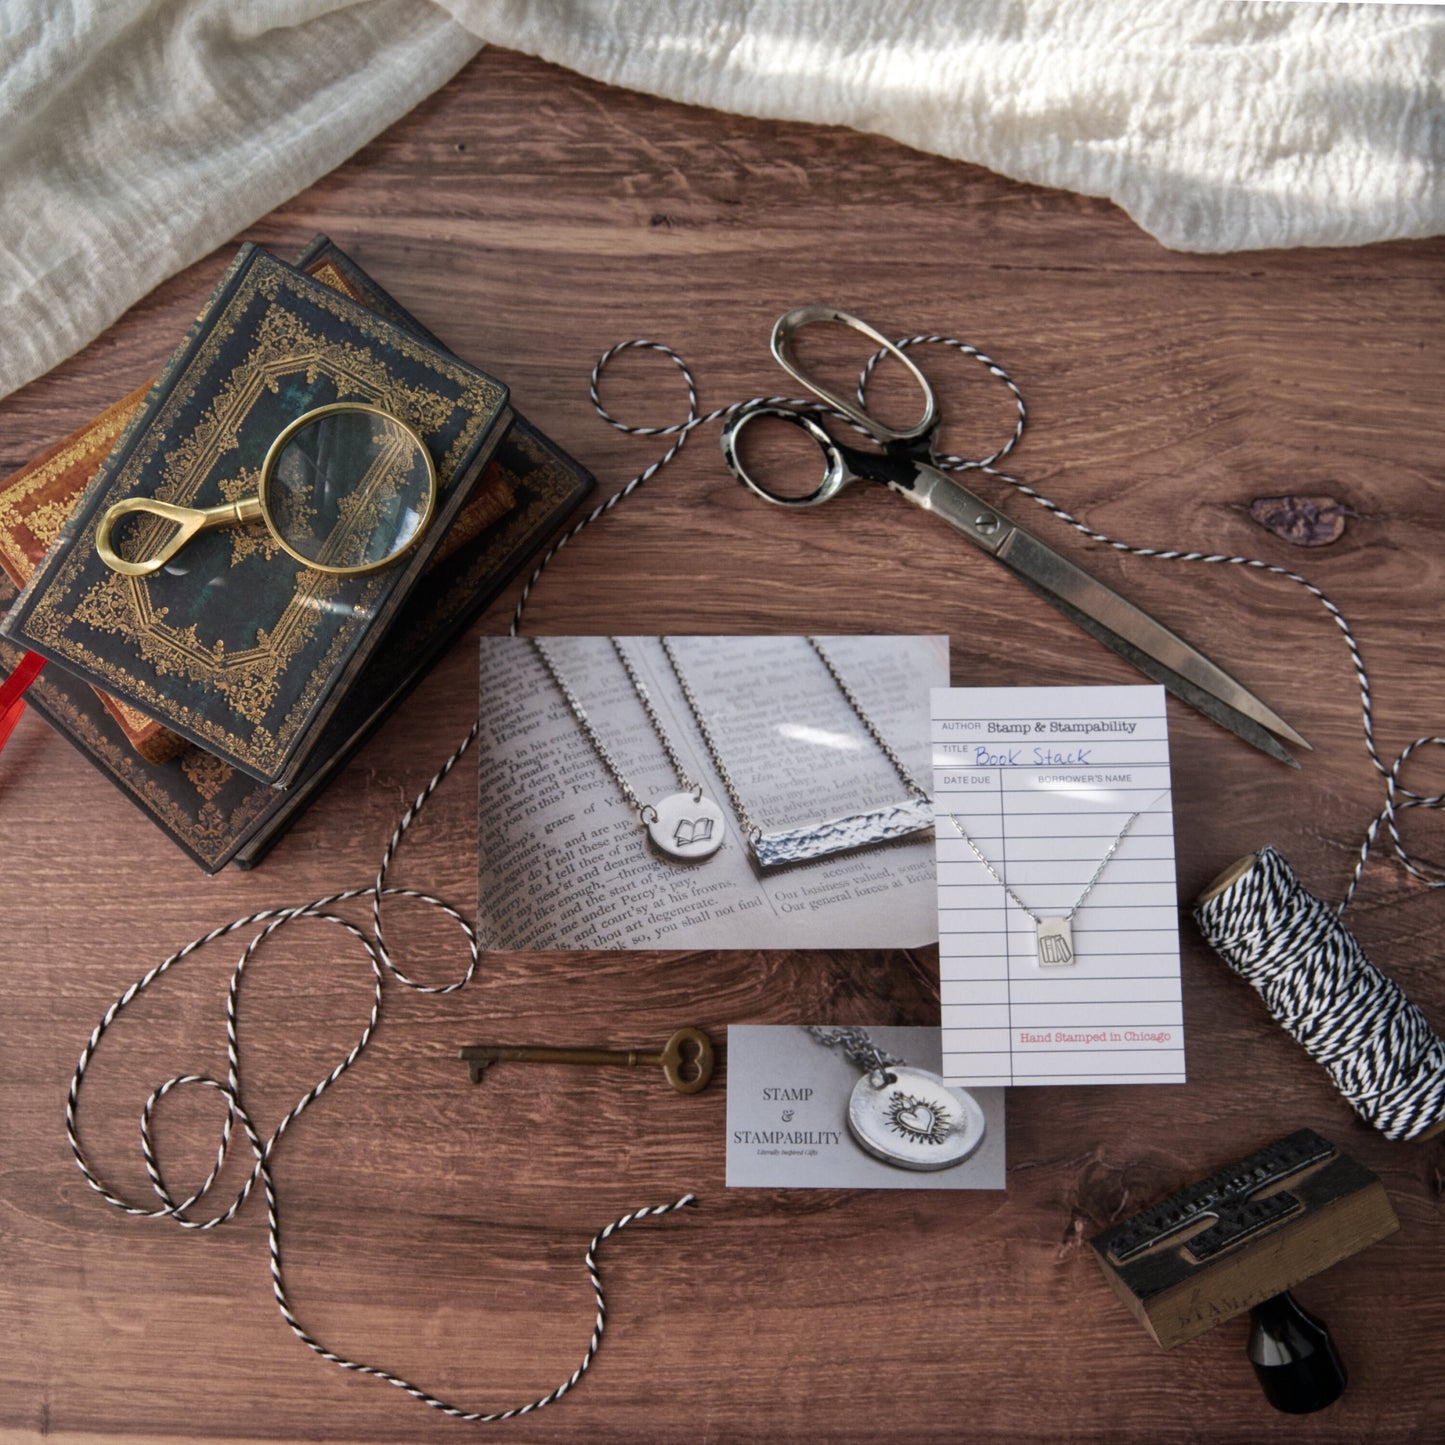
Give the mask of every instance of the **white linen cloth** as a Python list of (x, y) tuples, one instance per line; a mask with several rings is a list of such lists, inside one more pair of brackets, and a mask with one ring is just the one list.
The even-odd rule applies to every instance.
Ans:
[(451, 77), (481, 43), (428, 0), (0, 0), (0, 396), (6, 395), (85, 345), (147, 292), (331, 170)]
[(147, 291), (324, 174), (453, 75), (484, 41), (534, 54), (613, 84), (735, 113), (851, 126), (1027, 181), (1111, 198), (1167, 247), (1200, 251), (1359, 243), (1445, 232), (1445, 11), (1431, 6), (1174, 0), (684, 0), (3, 0), (0, 16), (0, 396), (8, 393), (84, 345)]

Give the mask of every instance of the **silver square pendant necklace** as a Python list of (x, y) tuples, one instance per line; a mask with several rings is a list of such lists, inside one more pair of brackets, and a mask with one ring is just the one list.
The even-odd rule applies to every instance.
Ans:
[(1071, 907), (1062, 915), (1042, 916), (1029, 907), (1005, 880), (962, 825), (955, 814), (947, 814), (962, 839), (1011, 902), (1034, 922), (1038, 965), (1042, 967), (1073, 966), (1076, 957), (1073, 944), (1072, 921), (1091, 893), (1137, 819), (1150, 809), (1157, 798), (1129, 817), (1110, 844), (1091, 877)]

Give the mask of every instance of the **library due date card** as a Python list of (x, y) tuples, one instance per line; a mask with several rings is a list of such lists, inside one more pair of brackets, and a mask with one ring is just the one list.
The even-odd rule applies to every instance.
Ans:
[(1164, 689), (1154, 686), (933, 689), (931, 732), (934, 769), (942, 1000), (942, 1073), (949, 1082), (966, 1086), (1185, 1082), (1185, 1070), (1173, 830)]

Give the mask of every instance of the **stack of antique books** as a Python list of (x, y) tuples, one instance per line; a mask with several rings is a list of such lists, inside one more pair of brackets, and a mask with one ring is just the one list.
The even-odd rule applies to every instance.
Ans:
[[(509, 407), (506, 386), (459, 360), (329, 240), (319, 236), (293, 266), (245, 245), (162, 373), (0, 484), (0, 677), (35, 674), (23, 698), (208, 871), (255, 864), (411, 687), (538, 549), (594, 484), (590, 474)], [(203, 533), (149, 576), (116, 571), (102, 548), (116, 503), (139, 498), (197, 509), (232, 504), (256, 489), (270, 450), (288, 424), (323, 407), (359, 404), (403, 422), (430, 454), (436, 499), (426, 528), (396, 561), (369, 571), (324, 570), (300, 560), (276, 531), (252, 522)], [(126, 535), (152, 545), (174, 525), (144, 514)]]

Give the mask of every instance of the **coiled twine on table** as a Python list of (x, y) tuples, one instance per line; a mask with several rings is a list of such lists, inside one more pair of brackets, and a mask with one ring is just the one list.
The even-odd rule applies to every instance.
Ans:
[(1304, 889), (1285, 858), (1267, 846), (1230, 882), (1200, 899), (1193, 913), (1204, 937), (1227, 964), (1258, 991), (1271, 1015), (1321, 1064), (1358, 1114), (1392, 1140), (1415, 1139), (1445, 1122), (1445, 1044), (1405, 993), (1373, 964), (1333, 910)]

